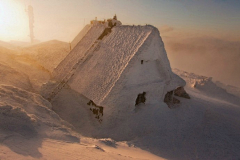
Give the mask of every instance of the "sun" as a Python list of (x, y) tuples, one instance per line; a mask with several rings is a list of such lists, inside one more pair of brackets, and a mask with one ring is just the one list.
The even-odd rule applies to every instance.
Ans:
[(6, 41), (13, 40), (18, 40), (25, 35), (27, 37), (28, 26), (27, 19), (27, 15), (24, 10), (24, 6), (15, 0), (0, 0), (0, 40)]

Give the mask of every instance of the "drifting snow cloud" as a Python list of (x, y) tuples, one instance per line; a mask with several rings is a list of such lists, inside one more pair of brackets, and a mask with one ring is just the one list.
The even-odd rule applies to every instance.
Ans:
[(173, 31), (175, 29), (173, 27), (166, 25), (163, 26), (159, 28), (159, 29), (161, 33), (164, 33)]
[(200, 38), (196, 37), (194, 38), (177, 39), (171, 38), (166, 40), (165, 44), (169, 59), (173, 68), (177, 68), (191, 72), (213, 77), (215, 80), (219, 80), (227, 84), (234, 85), (240, 87), (240, 81), (239, 83), (240, 75), (240, 41), (231, 41), (223, 39), (214, 38), (206, 37), (202, 37)]

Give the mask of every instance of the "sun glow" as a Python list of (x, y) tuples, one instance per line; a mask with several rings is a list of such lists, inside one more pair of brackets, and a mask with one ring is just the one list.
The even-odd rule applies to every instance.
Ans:
[(24, 6), (20, 4), (15, 0), (1, 0), (0, 3), (0, 40), (6, 41), (13, 40), (22, 40), (24, 37), (27, 38), (28, 32), (28, 18), (26, 13), (24, 10)]

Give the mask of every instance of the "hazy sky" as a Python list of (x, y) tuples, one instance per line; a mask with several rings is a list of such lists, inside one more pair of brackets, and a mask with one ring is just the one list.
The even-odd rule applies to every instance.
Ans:
[(57, 39), (65, 41), (71, 41), (77, 33), (81, 30), (83, 26), (96, 17), (99, 19), (110, 18), (116, 13), (119, 20), (121, 20), (123, 24), (151, 24), (161, 29), (163, 34), (170, 36), (209, 36), (224, 37), (235, 40), (240, 36), (240, 0), (0, 0), (0, 40), (8, 41), (12, 40), (29, 41), (28, 16), (24, 9), (30, 4), (34, 7), (35, 26), (34, 31), (36, 39), (43, 41), (54, 39)]

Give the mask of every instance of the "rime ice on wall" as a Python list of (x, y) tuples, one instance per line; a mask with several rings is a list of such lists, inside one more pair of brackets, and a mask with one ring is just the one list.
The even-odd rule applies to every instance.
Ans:
[(122, 26), (113, 28), (111, 34), (101, 41), (100, 46), (101, 46), (99, 50), (94, 52), (92, 57), (82, 65), (76, 70), (75, 75), (70, 83), (71, 88), (81, 93), (94, 100), (94, 102), (99, 103), (109, 92), (121, 75), (123, 71), (128, 64), (128, 63), (137, 51), (138, 49), (143, 43), (151, 32), (153, 27), (139, 27), (137, 30), (135, 27), (127, 26)]
[(109, 106), (113, 104), (112, 102), (120, 101), (119, 104), (130, 105), (134, 105), (137, 95), (140, 93), (146, 92), (147, 101), (158, 100), (163, 100), (164, 96), (167, 92), (175, 89), (180, 86), (184, 86), (185, 82), (171, 71), (170, 65), (167, 56), (161, 37), (157, 28), (148, 25), (144, 26), (116, 26), (112, 28), (110, 32), (101, 39), (98, 38), (104, 31), (107, 26), (104, 24), (98, 23), (92, 25), (88, 32), (86, 32), (87, 28), (85, 28), (80, 35), (84, 35), (73, 50), (69, 54), (58, 66), (53, 73), (53, 79), (64, 85), (55, 87), (54, 94), (57, 94), (65, 84), (66, 83), (74, 90), (82, 94), (97, 103), (95, 104)]
[(156, 28), (152, 26), (119, 26), (113, 28), (111, 33), (99, 43), (99, 49), (93, 52), (92, 57), (77, 67), (75, 74), (69, 82), (71, 88), (91, 99), (97, 104), (101, 104), (105, 100), (104, 104), (106, 104), (107, 99), (111, 94), (115, 93), (120, 97), (119, 93), (125, 96), (128, 91), (130, 94), (124, 98), (130, 98), (131, 103), (135, 103), (136, 96), (144, 91), (148, 91), (146, 95), (155, 94), (152, 99), (157, 98), (162, 100), (162, 94), (166, 94), (166, 92), (174, 89), (179, 86), (183, 86), (186, 84), (180, 78), (172, 73), (170, 66), (164, 47), (163, 43)]
[(184, 80), (183, 80), (172, 72), (170, 66), (164, 46), (158, 31), (156, 28), (152, 27), (151, 33), (144, 42), (129, 62), (114, 86), (111, 91), (105, 99), (101, 102), (103, 106), (134, 106), (136, 100), (139, 93), (146, 92), (146, 103), (153, 103), (157, 101), (163, 101), (164, 97), (167, 92), (175, 89), (179, 86), (184, 86), (185, 84)]

